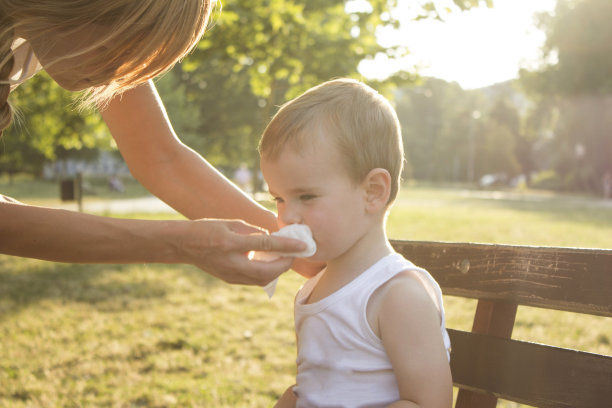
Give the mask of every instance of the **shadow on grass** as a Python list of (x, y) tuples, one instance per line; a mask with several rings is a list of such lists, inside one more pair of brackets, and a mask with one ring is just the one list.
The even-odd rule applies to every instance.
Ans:
[(114, 309), (123, 307), (129, 304), (132, 308), (135, 301), (156, 298), (164, 298), (173, 288), (171, 279), (182, 276), (195, 284), (205, 286), (217, 285), (218, 281), (193, 267), (182, 265), (165, 265), (65, 264), (6, 256), (0, 256), (0, 320), (3, 315), (16, 312), (33, 304), (48, 300), (64, 303), (69, 302), (92, 304), (103, 309)]

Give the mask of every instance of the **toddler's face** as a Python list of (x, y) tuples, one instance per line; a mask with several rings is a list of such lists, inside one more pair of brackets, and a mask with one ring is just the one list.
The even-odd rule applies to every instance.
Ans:
[(290, 224), (301, 223), (308, 225), (313, 233), (313, 237), (317, 245), (317, 252), (311, 259), (325, 261), (337, 258), (351, 249), (358, 240), (367, 230), (367, 223), (365, 215), (365, 190), (351, 180), (342, 164), (342, 159), (334, 146), (322, 139), (315, 146), (297, 152), (291, 147), (285, 147), (276, 160), (261, 159), (261, 169), (271, 194), (276, 202), (280, 227)]

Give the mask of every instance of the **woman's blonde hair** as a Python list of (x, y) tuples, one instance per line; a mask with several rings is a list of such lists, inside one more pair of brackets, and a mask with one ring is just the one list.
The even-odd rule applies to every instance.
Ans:
[(16, 33), (30, 41), (47, 38), (60, 34), (80, 33), (86, 27), (104, 27), (106, 35), (81, 48), (50, 62), (49, 66), (62, 60), (88, 54), (81, 62), (87, 69), (87, 79), (91, 86), (87, 91), (85, 99), (89, 104), (103, 103), (113, 96), (166, 72), (177, 62), (194, 48), (205, 31), (209, 16), (217, 0), (0, 0), (0, 132), (9, 125), (12, 115), (7, 99), (10, 86), (7, 81), (13, 66), (11, 47)]
[(391, 189), (389, 203), (397, 196), (404, 159), (404, 155), (400, 124), (395, 111), (387, 99), (370, 87), (361, 82), (350, 79), (336, 79), (316, 86), (282, 106), (265, 129), (259, 144), (260, 155), (267, 160), (276, 160), (283, 149), (289, 145), (294, 149), (299, 150), (316, 146), (321, 137), (330, 137), (343, 158), (343, 164), (350, 178), (356, 183), (361, 183), (372, 169), (379, 168), (386, 169), (391, 174)]

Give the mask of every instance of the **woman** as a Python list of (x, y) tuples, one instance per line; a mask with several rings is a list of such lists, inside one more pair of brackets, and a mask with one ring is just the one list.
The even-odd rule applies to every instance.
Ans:
[[(246, 254), (252, 250), (292, 252), (303, 250), (306, 245), (297, 241), (268, 235), (261, 229), (276, 230), (276, 216), (251, 200), (196, 153), (181, 143), (175, 135), (151, 79), (168, 70), (195, 46), (204, 32), (215, 0), (0, 0), (0, 132), (11, 124), (12, 110), (7, 100), (10, 91), (42, 68), (61, 86), (72, 91), (86, 90), (86, 101), (97, 105), (131, 172), (146, 188), (191, 220), (156, 221), (115, 219), (22, 204), (13, 199), (0, 195), (0, 253), (63, 262), (94, 263), (190, 263), (227, 282), (264, 285), (291, 266), (292, 258), (283, 258), (267, 263), (248, 260)], [(308, 266), (300, 270), (309, 275)]]

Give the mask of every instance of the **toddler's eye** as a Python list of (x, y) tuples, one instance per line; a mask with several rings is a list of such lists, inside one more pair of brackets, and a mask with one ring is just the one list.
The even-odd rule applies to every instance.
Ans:
[(300, 200), (305, 201), (310, 200), (316, 198), (316, 196), (311, 194), (304, 194), (300, 196)]
[(282, 198), (278, 197), (273, 197), (273, 202), (274, 200), (277, 204), (282, 203), (285, 201)]

